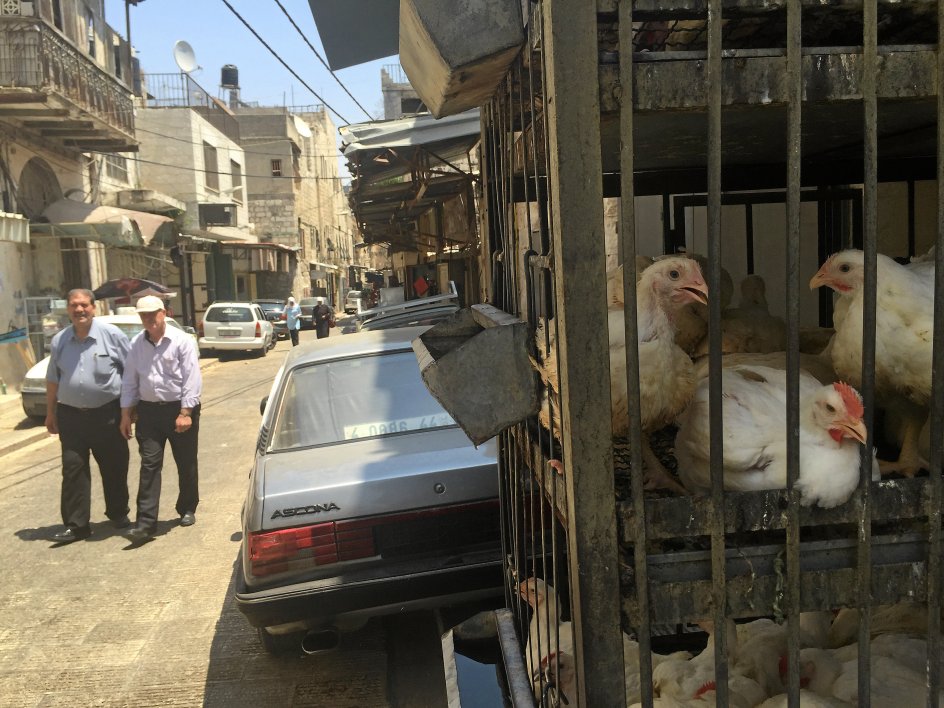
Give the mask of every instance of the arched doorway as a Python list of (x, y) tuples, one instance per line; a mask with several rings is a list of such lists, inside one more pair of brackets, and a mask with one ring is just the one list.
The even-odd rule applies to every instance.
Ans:
[(31, 220), (37, 220), (48, 205), (64, 196), (57, 177), (46, 161), (38, 157), (33, 157), (24, 165), (17, 188), (18, 210)]

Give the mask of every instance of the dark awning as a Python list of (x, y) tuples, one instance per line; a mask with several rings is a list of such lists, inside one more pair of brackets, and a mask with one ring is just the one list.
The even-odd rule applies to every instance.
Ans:
[(399, 50), (399, 0), (309, 0), (311, 10), (325, 53), (328, 63), (332, 70), (336, 70), (398, 54)]

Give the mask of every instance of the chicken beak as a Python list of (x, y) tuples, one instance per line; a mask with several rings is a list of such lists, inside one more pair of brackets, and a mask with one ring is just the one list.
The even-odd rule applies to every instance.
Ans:
[(822, 286), (829, 286), (829, 279), (823, 269), (821, 268), (813, 277), (810, 281), (809, 286), (811, 290), (815, 289)]
[(708, 290), (706, 284), (702, 281), (695, 281), (687, 285), (680, 289), (685, 298), (701, 304), (708, 305)]
[(864, 445), (867, 443), (868, 432), (865, 423), (860, 419), (848, 418), (841, 421), (837, 421), (838, 426), (846, 436), (857, 440)]

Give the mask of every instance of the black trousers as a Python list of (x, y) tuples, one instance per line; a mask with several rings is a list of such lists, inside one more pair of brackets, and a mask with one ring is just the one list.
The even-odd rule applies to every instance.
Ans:
[(128, 513), (129, 495), (127, 481), (129, 458), (128, 443), (119, 430), (121, 414), (120, 401), (116, 400), (99, 408), (83, 409), (57, 404), (56, 413), (60, 439), (63, 475), (60, 504), (63, 523), (70, 528), (87, 528), (90, 520), (91, 492), (90, 453), (98, 464), (102, 478), (106, 517), (115, 520), (120, 519)]
[(137, 499), (137, 526), (153, 529), (157, 524), (161, 487), (161, 475), (164, 458), (165, 444), (169, 441), (178, 472), (179, 490), (176, 506), (178, 516), (188, 512), (195, 512), (199, 501), (198, 486), (198, 439), (200, 412), (199, 403), (191, 412), (192, 426), (184, 433), (175, 432), (176, 419), (181, 407), (179, 402), (167, 403), (149, 403), (141, 400), (137, 406), (137, 419), (135, 430), (141, 461), (140, 478)]
[(297, 346), (299, 342), (299, 333), (298, 329), (293, 328), (289, 329), (289, 333), (292, 344), (292, 346)]

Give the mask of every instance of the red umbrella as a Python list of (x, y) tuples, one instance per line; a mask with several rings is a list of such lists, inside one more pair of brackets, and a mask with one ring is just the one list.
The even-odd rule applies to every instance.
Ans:
[(173, 297), (176, 293), (166, 286), (149, 280), (134, 278), (120, 278), (107, 281), (94, 290), (93, 293), (97, 299), (125, 298), (129, 299), (142, 297), (146, 295), (155, 295), (159, 297)]

